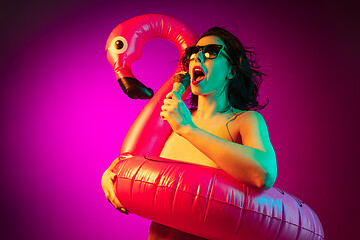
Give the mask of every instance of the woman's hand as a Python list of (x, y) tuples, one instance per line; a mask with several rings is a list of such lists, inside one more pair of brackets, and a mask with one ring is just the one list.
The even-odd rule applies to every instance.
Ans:
[(160, 114), (162, 120), (167, 120), (173, 130), (174, 131), (180, 135), (188, 128), (191, 127), (196, 127), (192, 120), (190, 111), (182, 100), (178, 93), (174, 91), (173, 91), (166, 95), (166, 99), (164, 101), (164, 105), (161, 107), (162, 111)]
[(108, 201), (118, 210), (123, 213), (128, 214), (128, 212), (123, 206), (117, 198), (115, 194), (114, 182), (115, 182), (117, 175), (111, 171), (112, 170), (107, 169), (102, 176), (101, 182), (102, 188)]

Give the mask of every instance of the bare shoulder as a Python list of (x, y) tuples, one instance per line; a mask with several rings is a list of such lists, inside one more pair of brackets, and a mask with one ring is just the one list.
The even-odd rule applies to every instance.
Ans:
[(246, 111), (244, 112), (242, 113), (244, 114), (241, 114), (243, 118), (262, 118), (262, 116), (259, 112), (255, 111)]
[(273, 150), (269, 137), (268, 129), (264, 119), (262, 115), (255, 111), (248, 111), (238, 116), (236, 125), (243, 141), (243, 145), (251, 147), (256, 148), (263, 151), (273, 152)]
[(247, 127), (263, 125), (266, 125), (265, 121), (262, 115), (259, 113), (255, 111), (245, 111), (245, 112), (238, 114), (240, 115), (236, 117), (235, 121), (236, 121), (238, 126), (240, 127), (242, 126)]

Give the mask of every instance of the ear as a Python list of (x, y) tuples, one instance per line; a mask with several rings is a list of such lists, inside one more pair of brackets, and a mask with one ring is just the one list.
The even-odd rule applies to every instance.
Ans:
[(236, 74), (236, 70), (235, 66), (232, 66), (229, 70), (228, 75), (227, 73), (227, 78), (230, 79), (232, 79)]

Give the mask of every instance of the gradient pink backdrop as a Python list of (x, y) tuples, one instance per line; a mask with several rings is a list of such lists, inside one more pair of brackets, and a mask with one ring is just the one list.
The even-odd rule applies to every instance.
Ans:
[[(359, 21), (356, 4), (348, 1), (340, 3), (328, 1), (193, 1), (185, 0), (174, 3), (167, 1), (56, 1), (37, 0), (1, 3), (1, 56), (0, 60), (1, 80), (0, 92), (1, 106), (1, 212), (0, 239), (146, 239), (150, 221), (132, 215), (128, 216), (118, 213), (105, 199), (100, 183), (102, 173), (117, 156), (124, 134), (146, 101), (131, 100), (122, 92), (106, 59), (104, 48), (107, 37), (116, 25), (134, 16), (149, 13), (165, 13), (179, 18), (193, 26), (199, 34), (214, 25), (225, 27), (237, 35), (246, 46), (255, 47), (260, 64), (268, 75), (261, 88), (261, 100), (270, 99), (270, 105), (261, 112), (267, 121), (271, 139), (277, 154), (278, 164), (278, 178), (275, 185), (305, 201), (318, 215), (322, 222), (327, 239), (354, 239), (358, 238), (359, 212), (357, 204), (359, 176), (358, 150), (359, 120), (357, 103), (359, 91), (359, 27), (354, 24)], [(178, 54), (175, 46), (164, 40), (153, 40), (146, 45), (143, 58), (133, 66), (136, 76), (155, 90), (169, 77), (175, 67)]]

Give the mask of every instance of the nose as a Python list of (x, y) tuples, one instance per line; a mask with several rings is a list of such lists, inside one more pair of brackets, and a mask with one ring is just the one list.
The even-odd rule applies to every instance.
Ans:
[(196, 54), (196, 58), (195, 56), (196, 61), (200, 62), (204, 62), (204, 57), (202, 52), (203, 50), (202, 49), (197, 53)]

